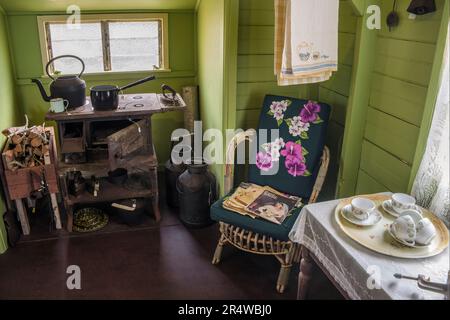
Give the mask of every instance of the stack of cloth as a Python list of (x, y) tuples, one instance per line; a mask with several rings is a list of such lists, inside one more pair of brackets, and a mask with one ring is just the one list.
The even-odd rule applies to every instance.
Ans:
[(338, 31), (339, 9), (339, 0), (275, 0), (275, 73), (279, 86), (284, 86), (322, 82), (329, 80), (332, 74), (338, 70)]
[(223, 202), (223, 207), (228, 210), (253, 218), (261, 218), (280, 225), (291, 213), (294, 210), (302, 206), (302, 199), (297, 197), (288, 195), (280, 192), (268, 186), (261, 186), (249, 183), (241, 183), (234, 193)]

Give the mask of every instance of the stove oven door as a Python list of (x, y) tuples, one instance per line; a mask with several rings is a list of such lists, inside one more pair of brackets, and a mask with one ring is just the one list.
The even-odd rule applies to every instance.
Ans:
[[(150, 121), (146, 119), (134, 122), (129, 126), (107, 137), (109, 162), (111, 171), (120, 168), (127, 168), (133, 165), (132, 161), (139, 161), (140, 155), (144, 156), (154, 154), (151, 139), (150, 128)], [(136, 165), (140, 165), (137, 162)]]

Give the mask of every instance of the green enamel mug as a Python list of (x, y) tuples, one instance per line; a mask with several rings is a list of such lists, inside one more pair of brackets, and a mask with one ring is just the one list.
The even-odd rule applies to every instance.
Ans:
[(61, 98), (55, 98), (50, 100), (50, 112), (58, 113), (66, 111), (68, 107), (69, 103), (69, 101)]

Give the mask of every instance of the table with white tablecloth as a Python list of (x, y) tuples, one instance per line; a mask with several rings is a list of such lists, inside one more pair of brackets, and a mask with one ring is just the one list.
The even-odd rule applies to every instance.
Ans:
[(423, 259), (404, 259), (387, 256), (371, 251), (348, 237), (340, 228), (335, 220), (335, 209), (341, 200), (313, 204), (304, 207), (290, 234), (291, 240), (302, 245), (312, 255), (313, 259), (342, 293), (346, 298), (359, 300), (380, 299), (408, 300), (413, 299), (445, 299), (444, 295), (431, 292), (420, 289), (416, 282), (396, 279), (393, 275), (397, 273), (412, 276), (425, 275), (430, 277), (432, 281), (446, 283), (449, 270), (449, 249), (434, 257)]

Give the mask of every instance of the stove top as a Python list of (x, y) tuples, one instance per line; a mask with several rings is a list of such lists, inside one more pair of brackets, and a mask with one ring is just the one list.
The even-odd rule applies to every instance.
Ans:
[(68, 118), (79, 118), (89, 116), (101, 117), (112, 116), (117, 116), (129, 114), (149, 114), (169, 111), (184, 110), (186, 105), (181, 96), (178, 93), (175, 100), (164, 98), (163, 94), (149, 93), (143, 94), (127, 94), (119, 96), (119, 105), (117, 109), (101, 111), (96, 110), (92, 107), (89, 96), (87, 99), (87, 105), (59, 113), (47, 113), (46, 119), (51, 120), (64, 120)]

